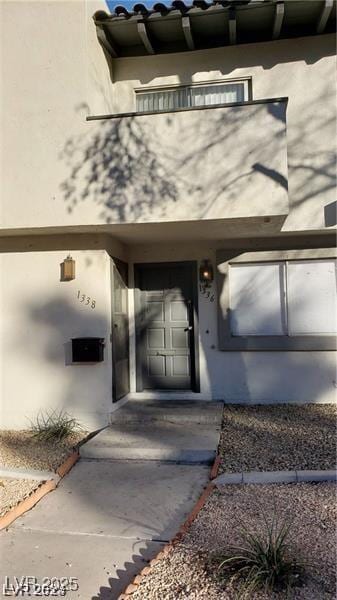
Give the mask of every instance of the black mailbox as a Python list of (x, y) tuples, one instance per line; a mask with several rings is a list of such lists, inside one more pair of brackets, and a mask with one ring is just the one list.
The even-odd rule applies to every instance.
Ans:
[(85, 363), (102, 362), (104, 359), (104, 338), (94, 337), (87, 337), (83, 338), (72, 338), (72, 362), (77, 363)]

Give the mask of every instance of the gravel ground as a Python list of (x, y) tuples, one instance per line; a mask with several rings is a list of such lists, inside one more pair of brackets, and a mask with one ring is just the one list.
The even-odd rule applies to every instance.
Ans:
[(0, 482), (0, 516), (2, 516), (33, 492), (41, 483), (41, 481), (31, 480), (1, 479)]
[(188, 533), (169, 555), (157, 564), (132, 595), (132, 600), (238, 600), (238, 588), (229, 581), (221, 587), (207, 565), (208, 556), (215, 551), (220, 551), (228, 545), (240, 543), (240, 522), (244, 522), (247, 527), (257, 530), (261, 527), (261, 515), (271, 516), (276, 505), (278, 517), (292, 521), (289, 539), (290, 552), (300, 560), (306, 563), (305, 576), (301, 586), (292, 589), (289, 594), (283, 593), (267, 595), (261, 592), (249, 595), (249, 600), (283, 600), (287, 599), (300, 600), (331, 600), (336, 598), (335, 574), (336, 570), (336, 488), (334, 483), (322, 483), (318, 484), (258, 485), (223, 486), (220, 491), (214, 491), (192, 525)]
[[(33, 437), (31, 431), (7, 431), (0, 431), (0, 465), (9, 468), (29, 468), (39, 470), (47, 470), (56, 471), (57, 467), (64, 462), (78, 444), (88, 434), (85, 432), (77, 433), (70, 436), (65, 440), (61, 442), (42, 442)], [(5, 513), (25, 498), (41, 484), (41, 481), (8, 479), (2, 479), (0, 482), (0, 516), (4, 515)]]
[(301, 406), (286, 405), (270, 406), (225, 406), (219, 449), (221, 457), (220, 472), (262, 471), (275, 470), (320, 469), (328, 469), (335, 468), (336, 462), (336, 405), (308, 405)]
[(86, 432), (76, 433), (65, 440), (61, 442), (42, 442), (33, 437), (31, 431), (0, 431), (0, 465), (9, 468), (30, 468), (38, 470), (51, 470), (55, 471), (60, 464), (70, 455), (73, 449), (87, 434)]

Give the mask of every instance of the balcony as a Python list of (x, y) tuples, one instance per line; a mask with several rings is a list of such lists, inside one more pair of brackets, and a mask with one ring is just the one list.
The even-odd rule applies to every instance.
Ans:
[[(108, 232), (128, 241), (136, 240), (213, 239), (274, 233), (280, 230), (289, 211), (287, 181), (286, 98), (227, 105), (221, 105), (164, 112), (105, 115), (101, 117), (88, 117), (88, 123), (79, 123), (78, 135), (67, 135), (56, 123), (55, 136), (42, 143), (37, 137), (32, 161), (29, 146), (12, 146), (19, 149), (16, 165), (29, 164), (29, 169), (17, 168), (13, 177), (11, 168), (4, 169), (8, 199), (3, 208), (2, 234), (14, 227), (21, 229), (46, 228), (67, 231), (71, 227)], [(40, 116), (29, 125), (35, 132), (43, 131)], [(34, 203), (21, 203), (25, 194), (34, 199)]]
[[(189, 221), (224, 220), (249, 225), (248, 221), (274, 222), (278, 228), (289, 212), (287, 175), (286, 114), (287, 99), (269, 100), (155, 113), (136, 113), (104, 117), (99, 141), (107, 163), (100, 163), (97, 175), (99, 189), (90, 191), (90, 196), (97, 198), (100, 193), (109, 218), (108, 223), (143, 223)], [(98, 127), (96, 120), (91, 126)]]

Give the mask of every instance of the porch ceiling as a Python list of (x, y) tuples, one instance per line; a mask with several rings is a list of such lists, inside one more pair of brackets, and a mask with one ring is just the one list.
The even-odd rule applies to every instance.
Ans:
[(113, 14), (108, 14), (103, 11), (95, 12), (94, 19), (100, 43), (113, 58), (186, 51), (246, 43), (253, 43), (281, 38), (289, 38), (335, 32), (336, 28), (336, 0), (239, 0), (234, 1), (226, 0), (211, 2), (195, 0), (193, 2), (173, 1), (170, 7), (160, 2), (155, 3), (150, 11), (143, 3), (134, 4), (131, 12), (122, 4), (116, 7)]

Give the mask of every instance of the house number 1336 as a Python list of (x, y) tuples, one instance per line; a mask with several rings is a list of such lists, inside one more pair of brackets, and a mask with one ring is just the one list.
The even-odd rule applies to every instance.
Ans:
[(79, 302), (84, 304), (85, 305), (89, 306), (93, 309), (95, 309), (96, 304), (96, 300), (91, 299), (90, 297), (85, 294), (81, 293), (80, 289), (79, 291), (78, 289), (77, 299), (78, 297)]

